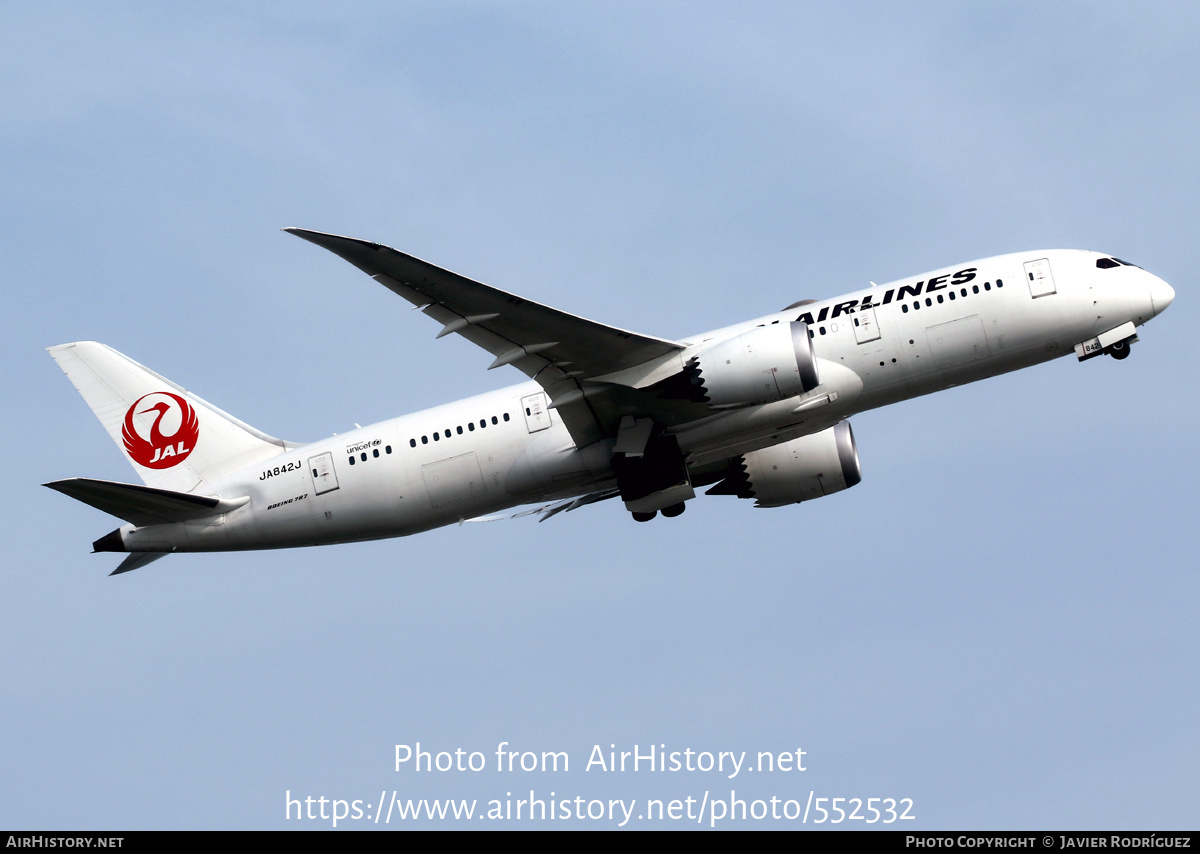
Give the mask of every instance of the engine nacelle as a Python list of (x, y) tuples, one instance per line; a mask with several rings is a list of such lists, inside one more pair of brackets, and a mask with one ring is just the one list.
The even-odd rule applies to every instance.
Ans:
[(695, 374), (692, 383), (698, 382), (704, 399), (717, 406), (763, 405), (803, 394), (819, 385), (817, 363), (807, 325), (802, 322), (788, 322), (757, 327), (739, 335), (707, 346), (688, 362)]
[(741, 470), (725, 479), (709, 490), (707, 494), (733, 494), (739, 497), (756, 499), (756, 507), (776, 507), (821, 497), (856, 485), (862, 478), (858, 453), (849, 422), (844, 421), (821, 432), (743, 455)]

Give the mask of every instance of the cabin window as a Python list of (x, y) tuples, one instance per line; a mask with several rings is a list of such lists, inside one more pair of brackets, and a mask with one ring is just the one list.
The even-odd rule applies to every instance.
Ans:
[(390, 455), (392, 452), (392, 448), (390, 445), (386, 445), (388, 446), (385, 446), (385, 453)]
[(991, 287), (990, 283), (986, 282), (985, 282), (984, 286), (984, 290), (986, 291), (990, 291)]
[(496, 416), (492, 416), (491, 418), (491, 422), (494, 426), (498, 424), (498, 420)]
[(903, 313), (908, 313), (909, 311), (909, 306), (906, 304), (902, 304), (902, 309)]
[(474, 431), (475, 427), (473, 422), (469, 422), (467, 426), (468, 427), (468, 431)]
[(503, 414), (503, 420), (507, 423), (510, 419), (510, 415), (507, 412)]
[(943, 295), (939, 294), (937, 298), (938, 303), (940, 304), (944, 303), (944, 300)]
[(378, 458), (380, 456), (379, 451), (377, 448), (372, 450), (372, 454), (374, 458)]
[(424, 435), (421, 438), (422, 445), (423, 444), (428, 444), (428, 437)]
[(363, 462), (367, 461), (367, 455), (364, 451), (361, 454), (361, 459)]
[(349, 456), (349, 465), (354, 466), (356, 461), (355, 458), (353, 455)]
[(981, 291), (979, 291), (979, 286), (975, 284), (972, 288), (973, 293), (977, 294)]
[(996, 283), (996, 287), (998, 288), (1002, 288), (1003, 284), (1002, 280), (998, 278)]

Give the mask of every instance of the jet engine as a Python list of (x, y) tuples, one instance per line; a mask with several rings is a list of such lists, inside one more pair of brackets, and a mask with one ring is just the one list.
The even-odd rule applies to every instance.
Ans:
[(862, 478), (858, 453), (849, 422), (844, 421), (831, 428), (778, 445), (744, 454), (734, 464), (734, 471), (723, 480), (708, 490), (707, 494), (726, 494), (756, 499), (755, 507), (777, 507), (821, 497), (856, 485)]
[(684, 371), (648, 389), (665, 398), (688, 399), (720, 407), (733, 407), (768, 404), (802, 394), (819, 385), (817, 363), (807, 325), (801, 321), (760, 326), (733, 337), (702, 345), (686, 363)]

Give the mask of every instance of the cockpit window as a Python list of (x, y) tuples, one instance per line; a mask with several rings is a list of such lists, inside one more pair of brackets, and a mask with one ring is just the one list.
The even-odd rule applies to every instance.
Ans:
[(1139, 266), (1123, 260), (1114, 258), (1114, 260), (1123, 265), (1128, 266), (1135, 267), (1142, 270)]
[(1096, 267), (1103, 269), (1108, 269), (1120, 266), (1119, 262), (1111, 258), (1101, 258), (1096, 261)]

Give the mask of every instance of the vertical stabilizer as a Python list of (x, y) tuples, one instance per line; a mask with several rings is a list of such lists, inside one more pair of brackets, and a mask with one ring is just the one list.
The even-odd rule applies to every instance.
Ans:
[(114, 350), (96, 342), (79, 342), (49, 347), (48, 352), (61, 367), (146, 485), (185, 493), (222, 476), (284, 452), (291, 446), (252, 428), (154, 372)]

